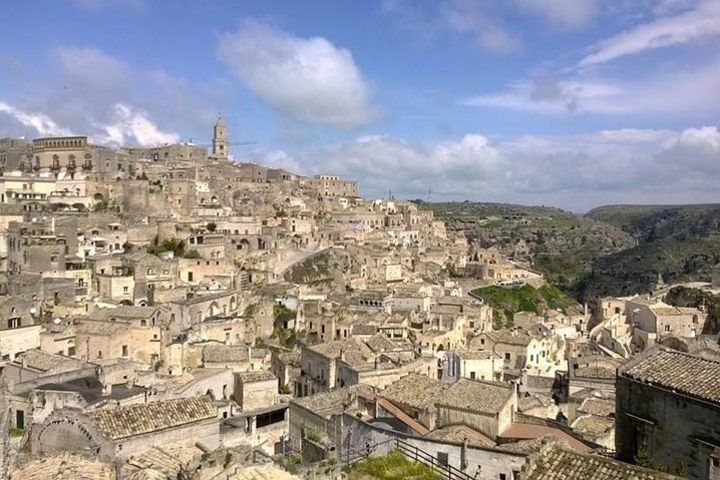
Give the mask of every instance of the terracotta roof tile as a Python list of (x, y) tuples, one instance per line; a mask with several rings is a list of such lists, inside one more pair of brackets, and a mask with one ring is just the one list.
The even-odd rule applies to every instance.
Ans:
[(99, 410), (88, 413), (90, 417), (105, 436), (112, 439), (124, 438), (152, 432), (217, 417), (217, 411), (213, 402), (210, 398), (203, 396), (199, 397), (186, 398), (120, 407), (115, 409)]

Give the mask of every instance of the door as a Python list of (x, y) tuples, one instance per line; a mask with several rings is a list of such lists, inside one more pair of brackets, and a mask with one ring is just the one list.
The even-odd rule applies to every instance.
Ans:
[(16, 410), (16, 428), (20, 430), (24, 430), (25, 427), (24, 422), (24, 411), (20, 410)]

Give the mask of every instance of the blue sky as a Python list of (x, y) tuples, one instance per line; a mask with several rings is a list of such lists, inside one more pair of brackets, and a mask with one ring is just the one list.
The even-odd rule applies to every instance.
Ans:
[(431, 200), (477, 200), (553, 204), (579, 212), (606, 203), (717, 202), (716, 186), (720, 180), (720, 0), (515, 0), (241, 1), (47, 0), (40, 9), (31, 2), (3, 1), (4, 27), (0, 32), (0, 136), (41, 136), (71, 133), (90, 135), (94, 142), (112, 145), (152, 144), (191, 139), (206, 144), (215, 115), (221, 110), (229, 126), (231, 141), (256, 141), (257, 145), (232, 147), (235, 158), (283, 167), (307, 174), (326, 172), (357, 178), (367, 196), (384, 195), (390, 188), (398, 196), (423, 199), (432, 188)]

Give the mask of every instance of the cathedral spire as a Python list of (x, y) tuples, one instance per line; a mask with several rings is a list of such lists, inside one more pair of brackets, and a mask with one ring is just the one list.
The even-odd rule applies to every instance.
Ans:
[(220, 159), (227, 159), (228, 155), (227, 128), (220, 112), (218, 112), (218, 118), (214, 126), (213, 133), (213, 144), (212, 151), (213, 157)]

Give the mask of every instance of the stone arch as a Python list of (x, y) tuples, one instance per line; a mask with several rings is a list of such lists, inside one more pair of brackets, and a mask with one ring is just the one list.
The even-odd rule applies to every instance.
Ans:
[(213, 301), (210, 305), (208, 309), (208, 317), (212, 317), (218, 315), (222, 310), (219, 305), (216, 301)]
[(31, 437), (32, 451), (45, 454), (53, 454), (63, 452), (81, 452), (98, 454), (101, 444), (101, 437), (92, 426), (75, 414), (61, 410), (51, 415), (44, 423), (33, 429)]

